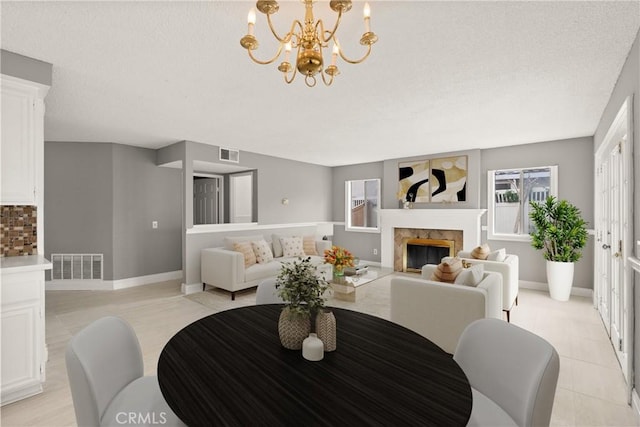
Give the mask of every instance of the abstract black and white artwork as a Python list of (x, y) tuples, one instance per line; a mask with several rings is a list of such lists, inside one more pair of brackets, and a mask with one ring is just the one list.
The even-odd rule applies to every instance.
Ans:
[(431, 202), (459, 202), (466, 201), (467, 171), (467, 156), (458, 156), (456, 157), (440, 158), (431, 160), (430, 186)]
[(430, 175), (429, 160), (417, 160), (415, 161), (399, 163), (399, 184), (398, 199), (404, 202), (419, 203), (425, 203), (430, 201), (429, 192), (429, 179)]

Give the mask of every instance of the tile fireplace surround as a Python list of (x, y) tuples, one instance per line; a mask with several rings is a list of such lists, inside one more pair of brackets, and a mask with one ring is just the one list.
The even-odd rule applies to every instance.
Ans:
[(462, 250), (470, 251), (481, 243), (481, 218), (487, 209), (381, 209), (380, 213), (381, 235), (381, 263), (383, 267), (394, 268), (395, 240), (395, 228), (412, 229), (439, 230), (461, 230), (463, 235), (462, 248), (458, 247), (455, 251)]

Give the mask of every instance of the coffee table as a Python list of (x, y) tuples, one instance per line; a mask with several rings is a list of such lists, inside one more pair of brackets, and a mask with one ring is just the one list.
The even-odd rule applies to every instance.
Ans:
[(333, 277), (331, 281), (331, 286), (333, 290), (333, 295), (336, 299), (349, 302), (356, 302), (358, 298), (363, 298), (366, 294), (366, 287), (364, 285), (394, 272), (393, 268), (381, 267), (375, 267), (369, 266), (364, 274), (349, 276)]

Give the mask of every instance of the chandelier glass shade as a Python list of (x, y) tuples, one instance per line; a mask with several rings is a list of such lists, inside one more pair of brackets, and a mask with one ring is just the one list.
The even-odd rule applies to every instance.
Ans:
[[(365, 30), (359, 43), (367, 48), (364, 54), (360, 59), (350, 59), (346, 57), (336, 36), (343, 14), (349, 11), (352, 7), (352, 0), (331, 0), (329, 6), (337, 15), (336, 22), (331, 30), (326, 30), (322, 19), (314, 19), (313, 8), (314, 0), (301, 0), (305, 7), (305, 13), (304, 22), (294, 20), (288, 32), (281, 37), (273, 27), (271, 16), (279, 10), (279, 6), (276, 0), (257, 0), (256, 9), (266, 15), (268, 26), (278, 43), (277, 51), (271, 59), (265, 60), (257, 59), (252, 52), (258, 48), (258, 41), (254, 34), (256, 19), (256, 12), (251, 8), (248, 17), (248, 33), (240, 41), (241, 46), (246, 49), (251, 59), (255, 62), (262, 65), (270, 64), (279, 59), (284, 49), (284, 57), (277, 69), (283, 73), (285, 82), (289, 84), (294, 80), (298, 72), (305, 76), (305, 82), (307, 86), (312, 87), (316, 85), (316, 75), (320, 74), (325, 85), (330, 86), (335, 78), (340, 73), (336, 64), (338, 55), (347, 63), (356, 64), (363, 62), (371, 53), (372, 46), (379, 38), (370, 30), (370, 8), (367, 2), (364, 6), (364, 14)], [(330, 42), (333, 42), (330, 65), (325, 68), (324, 49), (329, 47)], [(295, 65), (289, 63), (292, 50), (295, 51)]]

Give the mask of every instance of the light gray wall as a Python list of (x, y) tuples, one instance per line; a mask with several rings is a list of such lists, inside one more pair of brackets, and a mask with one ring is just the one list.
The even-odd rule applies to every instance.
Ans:
[[(315, 221), (327, 221), (331, 220), (332, 198), (332, 171), (330, 167), (316, 165), (248, 152), (240, 152), (241, 164), (257, 171), (258, 183), (258, 221), (260, 225), (295, 223)], [(290, 201), (288, 205), (282, 205), (282, 198), (286, 198)]]
[[(156, 151), (147, 149), (116, 144), (112, 144), (113, 155), (113, 244), (114, 280), (180, 270), (182, 269), (181, 254), (181, 170), (162, 168), (156, 166)], [(152, 221), (158, 221), (158, 229), (152, 229)]]
[[(593, 168), (593, 138), (586, 137), (566, 140), (553, 141), (482, 150), (481, 197), (481, 208), (487, 208), (487, 170), (558, 165), (558, 195), (560, 199), (565, 199), (575, 205), (582, 211), (583, 217), (588, 223), (588, 228), (593, 228), (593, 195), (594, 191)], [(519, 255), (519, 276), (521, 280), (546, 283), (546, 263), (541, 252), (532, 248), (529, 242), (516, 242), (493, 240), (487, 240), (487, 233), (483, 231), (482, 240), (487, 241), (492, 249), (506, 248), (508, 253), (513, 253)], [(574, 286), (593, 289), (593, 241), (590, 235), (581, 260), (575, 264)], [(484, 214), (482, 221), (485, 226), (487, 219)]]
[(69, 142), (44, 142), (44, 209), (45, 255), (49, 260), (52, 253), (105, 253), (103, 269), (106, 280), (113, 280), (113, 167), (112, 148), (110, 144), (92, 144)]
[[(181, 215), (180, 170), (156, 167), (155, 150), (106, 143), (101, 144), (66, 142), (45, 142), (45, 253), (48, 257), (52, 252), (71, 253), (104, 253), (104, 280), (115, 280), (181, 270)], [(159, 220), (159, 228), (154, 231), (151, 227), (151, 220)]]
[[(639, 32), (627, 58), (617, 82), (594, 135), (594, 153), (600, 147), (609, 128), (623, 103), (628, 96), (633, 96), (633, 118), (634, 184), (634, 246), (635, 256), (640, 259), (640, 249), (637, 242), (640, 241), (640, 178), (640, 130), (640, 32)], [(637, 290), (640, 285), (640, 274), (634, 273), (634, 306), (635, 320), (633, 336), (633, 344), (634, 354), (633, 358), (634, 372), (634, 386), (640, 382), (640, 333), (640, 294)]]
[(52, 64), (24, 56), (5, 50), (0, 50), (0, 73), (49, 86), (52, 86)]
[[(332, 208), (333, 221), (338, 222), (345, 222), (345, 181), (351, 180), (368, 179), (380, 179), (382, 187), (384, 184), (384, 166), (383, 162), (368, 163), (346, 166), (334, 167), (332, 181), (333, 209)], [(380, 233), (345, 231), (345, 225), (334, 225), (333, 244), (348, 248), (354, 255), (362, 260), (377, 262), (381, 262), (380, 245)], [(384, 198), (381, 187), (381, 197), (380, 206), (384, 206)], [(377, 254), (373, 255), (373, 249), (377, 249)]]

